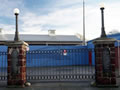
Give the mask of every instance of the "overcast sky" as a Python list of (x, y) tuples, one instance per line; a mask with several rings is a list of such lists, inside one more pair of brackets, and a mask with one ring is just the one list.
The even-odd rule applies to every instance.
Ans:
[[(48, 30), (52, 29), (56, 30), (56, 34), (64, 34), (71, 35), (71, 34), (80, 33), (82, 36), (83, 30), (83, 26), (82, 22), (83, 22), (82, 3), (83, 0), (0, 0), (0, 28), (3, 28), (5, 34), (6, 33), (14, 33), (15, 29), (15, 17), (13, 13), (13, 9), (15, 8), (19, 8), (20, 9), (19, 20), (19, 31), (20, 33), (31, 34), (47, 34), (48, 32)], [(101, 20), (100, 3), (104, 3), (105, 5), (105, 27), (106, 33), (107, 33), (113, 30), (116, 30), (120, 31), (120, 0), (85, 0), (85, 10), (86, 34), (86, 38), (89, 39), (89, 40), (100, 36), (101, 32)]]

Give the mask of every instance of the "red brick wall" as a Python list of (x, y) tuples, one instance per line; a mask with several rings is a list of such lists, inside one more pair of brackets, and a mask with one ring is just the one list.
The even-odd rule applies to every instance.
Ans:
[[(95, 47), (95, 58), (96, 68), (95, 66), (96, 70), (96, 81), (97, 85), (115, 85), (116, 84), (116, 80), (115, 67), (116, 66), (115, 59), (116, 61), (115, 54), (115, 50), (114, 43), (112, 44), (107, 43), (109, 44), (96, 44)], [(106, 47), (109, 47), (110, 49), (110, 60), (111, 64), (110, 62), (111, 73), (109, 74), (104, 74), (103, 71), (103, 63), (102, 59), (103, 55), (102, 57), (103, 49), (104, 48)]]
[[(24, 84), (26, 81), (26, 47), (23, 45), (21, 45), (21, 47), (8, 47), (8, 58), (7, 56), (8, 60), (8, 85), (24, 85)], [(19, 58), (18, 56), (19, 61), (18, 62), (20, 70), (20, 73), (13, 76), (11, 74), (11, 55), (10, 50), (12, 49), (16, 49), (17, 48), (19, 51)]]

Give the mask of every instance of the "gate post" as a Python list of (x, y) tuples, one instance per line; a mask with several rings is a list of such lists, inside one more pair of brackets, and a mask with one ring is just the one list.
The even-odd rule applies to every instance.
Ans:
[(6, 62), (8, 62), (8, 66), (7, 70), (8, 72), (7, 85), (10, 86), (20, 86), (24, 87), (24, 85), (26, 82), (26, 53), (28, 45), (28, 44), (23, 41), (18, 41), (16, 42), (7, 42), (6, 44), (8, 47), (7, 53), (8, 53), (7, 57), (8, 61)]
[(104, 37), (105, 38), (101, 38), (97, 39), (93, 42), (95, 46), (95, 72), (96, 82), (96, 86), (116, 86), (116, 77), (115, 62), (115, 48), (114, 44), (116, 40), (112, 38), (108, 38)]
[(4, 44), (8, 46), (7, 54), (8, 52), (7, 57), (8, 66), (7, 71), (8, 74), (7, 79), (7, 85), (10, 86), (16, 86), (14, 87), (19, 86), (25, 87), (24, 86), (26, 82), (26, 53), (28, 45), (26, 42), (20, 40), (19, 38), (18, 25), (18, 21), (19, 9), (18, 8), (14, 9), (14, 11), (16, 24), (16, 28), (14, 40), (15, 41), (7, 42)]

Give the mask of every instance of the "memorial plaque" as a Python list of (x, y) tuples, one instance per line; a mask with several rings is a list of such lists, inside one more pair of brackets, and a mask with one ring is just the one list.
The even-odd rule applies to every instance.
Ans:
[(18, 55), (19, 55), (18, 51), (14, 49), (11, 54), (11, 74), (13, 75), (18, 74), (20, 70), (19, 71), (19, 67), (18, 64), (19, 66), (18, 61)]
[(103, 51), (102, 59), (103, 65), (103, 73), (110, 73), (110, 48), (104, 48)]

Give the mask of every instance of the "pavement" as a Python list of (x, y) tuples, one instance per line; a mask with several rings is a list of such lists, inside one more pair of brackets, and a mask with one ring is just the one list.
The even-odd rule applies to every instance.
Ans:
[(120, 87), (105, 87), (99, 88), (97, 87), (93, 87), (89, 84), (92, 82), (62, 82), (61, 83), (59, 82), (60, 83), (56, 82), (52, 83), (54, 82), (49, 83), (51, 82), (47, 83), (35, 83), (33, 82), (31, 83), (32, 85), (28, 87), (20, 88), (7, 88), (9, 87), (5, 86), (5, 82), (4, 81), (4, 86), (2, 86), (1, 85), (0, 90), (120, 90)]

